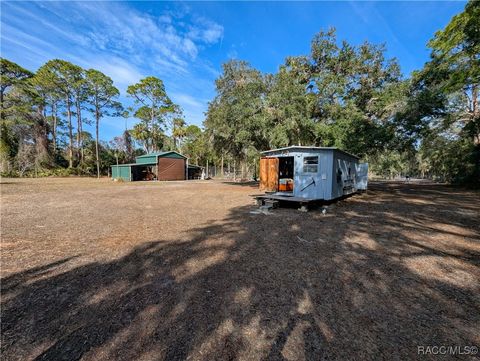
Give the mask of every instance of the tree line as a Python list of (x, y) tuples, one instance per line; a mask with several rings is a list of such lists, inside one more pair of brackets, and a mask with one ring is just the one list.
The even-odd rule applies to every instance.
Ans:
[(216, 82), (216, 96), (209, 104), (205, 122), (205, 133), (212, 142), (214, 158), (234, 157), (246, 169), (253, 168), (258, 158), (259, 151), (293, 145), (334, 146), (356, 154), (369, 162), (374, 173), (386, 177), (392, 177), (400, 174), (434, 178), (446, 181), (474, 184), (480, 184), (480, 112), (478, 103), (480, 78), (480, 2), (471, 1), (467, 4), (464, 12), (454, 17), (445, 29), (437, 32), (428, 44), (431, 50), (430, 60), (420, 69), (407, 78), (403, 77), (397, 59), (387, 59), (385, 46), (366, 42), (358, 46), (337, 39), (335, 29), (316, 34), (312, 40), (310, 53), (303, 56), (288, 57), (275, 74), (263, 74), (245, 61), (233, 60), (223, 65), (223, 72)]
[[(58, 169), (87, 174), (106, 174), (109, 164), (132, 161), (135, 155), (160, 150), (176, 150), (188, 156), (191, 163), (203, 165), (216, 164), (223, 174), (224, 165), (242, 172), (243, 176), (255, 174), (261, 150), (293, 145), (335, 146), (358, 155), (370, 163), (370, 169), (377, 175), (390, 178), (401, 174), (475, 185), (480, 184), (480, 119), (479, 100), (480, 68), (480, 2), (471, 1), (444, 29), (437, 32), (427, 45), (431, 50), (430, 58), (423, 68), (406, 77), (402, 73), (397, 60), (387, 58), (385, 45), (366, 42), (357, 46), (337, 39), (335, 29), (320, 32), (312, 38), (310, 54), (287, 57), (276, 73), (262, 73), (243, 60), (231, 60), (222, 65), (222, 73), (215, 81), (216, 96), (209, 103), (202, 129), (194, 125), (187, 125), (180, 107), (171, 101), (161, 79), (148, 77), (127, 88), (127, 95), (133, 99), (134, 106), (125, 109), (118, 101), (119, 92), (109, 77), (97, 70), (85, 70), (64, 60), (50, 60), (34, 74), (5, 59), (1, 59), (1, 165), (3, 174), (24, 173)], [(136, 117), (137, 123), (109, 142), (99, 142), (98, 129), (104, 116)], [(95, 122), (95, 139), (82, 128), (91, 122)]]
[[(195, 126), (187, 126), (180, 107), (172, 102), (167, 94), (162, 80), (155, 77), (147, 77), (128, 87), (126, 92), (133, 100), (133, 106), (125, 108), (118, 100), (120, 93), (110, 77), (95, 69), (84, 69), (67, 61), (56, 59), (48, 61), (34, 73), (9, 60), (1, 58), (0, 115), (1, 126), (0, 145), (0, 166), (3, 175), (40, 175), (95, 174), (99, 176), (108, 172), (109, 166), (117, 161), (122, 162), (132, 161), (136, 155), (167, 149), (176, 150), (182, 145), (194, 151), (201, 129)], [(138, 120), (131, 129), (125, 128), (124, 133), (109, 142), (102, 142), (99, 138), (99, 129), (103, 118), (109, 116), (117, 119), (134, 117)], [(85, 125), (94, 125), (95, 137), (84, 130)]]

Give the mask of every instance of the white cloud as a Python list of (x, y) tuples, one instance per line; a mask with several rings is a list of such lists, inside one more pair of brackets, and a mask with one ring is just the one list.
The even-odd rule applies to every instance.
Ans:
[(390, 38), (395, 42), (397, 47), (405, 54), (410, 58), (414, 59), (413, 55), (409, 51), (398, 38), (395, 31), (392, 28), (389, 23), (381, 13), (377, 9), (375, 3), (371, 3), (367, 2), (358, 3), (354, 1), (350, 1), (349, 3), (353, 10), (356, 15), (360, 17), (365, 24), (375, 24), (375, 27), (372, 27), (372, 29), (382, 35), (385, 39)]
[(195, 59), (198, 53), (198, 50), (194, 43), (189, 39), (187, 38), (183, 40), (183, 45), (185, 52), (187, 52), (191, 57), (191, 58)]
[(75, 55), (70, 54), (67, 50), (57, 47), (46, 41), (27, 34), (20, 30), (15, 29), (6, 24), (2, 24), (2, 30), (7, 31), (10, 36), (6, 38), (2, 38), (2, 43), (9, 42), (26, 50), (30, 58), (35, 57), (41, 59), (41, 63), (45, 62), (45, 59), (59, 58), (68, 60), (82, 67), (99, 69), (114, 80), (115, 84), (123, 89), (128, 85), (136, 82), (143, 77), (142, 73), (133, 65), (122, 59), (114, 56), (110, 56), (106, 57), (101, 54), (93, 54), (87, 51), (81, 50)]
[(200, 97), (196, 97), (186, 93), (184, 91), (189, 89), (181, 89), (178, 91), (171, 91), (170, 96), (173, 102), (177, 104), (181, 105), (183, 112), (185, 118), (190, 124), (193, 123), (199, 126), (201, 125), (205, 118), (204, 112), (206, 112), (208, 105), (208, 100)]
[(188, 34), (191, 38), (202, 41), (206, 43), (211, 44), (218, 42), (223, 37), (224, 27), (210, 20), (206, 19), (202, 17), (198, 17), (196, 20), (196, 24), (192, 26), (190, 31)]
[(232, 49), (228, 51), (227, 56), (228, 58), (233, 59), (237, 59), (238, 57), (238, 53), (236, 49)]
[[(6, 3), (2, 15), (2, 31), (1, 35), (2, 47), (8, 50), (3, 55), (33, 70), (52, 58), (61, 58), (72, 62), (85, 68), (95, 68), (110, 76), (122, 94), (122, 101), (129, 101), (124, 96), (127, 86), (137, 82), (145, 76), (152, 75), (161, 78), (173, 100), (182, 107), (187, 121), (199, 125), (203, 120), (208, 98), (213, 95), (213, 78), (219, 74), (211, 63), (202, 58), (202, 51), (223, 39), (223, 26), (203, 17), (195, 16), (187, 6), (175, 5), (175, 11), (167, 10), (156, 16), (150, 13), (142, 12), (125, 3), (109, 2), (20, 2), (18, 3)], [(110, 126), (109, 122), (105, 122), (106, 127)]]
[(23, 22), (25, 18), (29, 19), (34, 20), (37, 25), (42, 25), (67, 40), (86, 46), (89, 42), (88, 38), (77, 33), (66, 31), (61, 28), (54, 23), (50, 22), (45, 18), (34, 13), (23, 7), (19, 6), (13, 2), (8, 2), (7, 9), (14, 12), (18, 15), (23, 15), (21, 16), (12, 18), (14, 24), (15, 24), (15, 20)]
[(205, 108), (206, 100), (200, 101), (189, 95), (185, 93), (171, 93), (171, 97), (174, 102), (183, 104), (184, 106), (188, 106), (194, 108), (199, 108), (203, 109)]
[[(1, 26), (2, 32), (2, 41), (8, 41), (16, 43), (24, 47), (28, 50), (38, 52), (42, 52), (56, 50), (56, 47), (52, 46), (49, 42), (27, 33), (14, 27), (9, 25), (2, 22)], [(4, 34), (8, 34), (10, 36), (4, 36)]]
[[(112, 78), (117, 86), (119, 86), (123, 91), (129, 85), (137, 82), (145, 76), (135, 67), (121, 59), (115, 57), (106, 59), (104, 58), (100, 58), (89, 60), (88, 62), (80, 61), (76, 62), (80, 65), (83, 66), (89, 65), (92, 68), (98, 69), (102, 69), (102, 72)], [(81, 64), (86, 63), (83, 65)]]
[(220, 40), (223, 35), (223, 26), (204, 18), (194, 17), (191, 24), (187, 25), (182, 19), (175, 19), (173, 15), (167, 14), (156, 17), (149, 14), (139, 12), (121, 4), (109, 2), (96, 3), (89, 2), (72, 3), (73, 10), (88, 20), (84, 25), (89, 28), (88, 35), (89, 39), (97, 49), (112, 51), (118, 55), (125, 54), (134, 54), (140, 51), (154, 54), (155, 59), (161, 58), (160, 65), (169, 64), (169, 68), (182, 68), (186, 70), (188, 61), (197, 59), (199, 48), (202, 44), (213, 44)]
[(160, 23), (164, 23), (171, 24), (172, 22), (172, 17), (168, 15), (164, 14), (165, 15), (162, 15), (157, 18)]

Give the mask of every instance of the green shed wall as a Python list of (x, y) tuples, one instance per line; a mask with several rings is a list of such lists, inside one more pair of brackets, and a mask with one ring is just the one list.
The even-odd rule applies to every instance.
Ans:
[(151, 155), (153, 156), (143, 157), (137, 157), (136, 159), (136, 163), (139, 164), (156, 164), (157, 162), (157, 156), (155, 155)]
[(113, 165), (112, 168), (112, 177), (113, 179), (118, 178), (120, 178), (126, 181), (130, 181), (131, 179), (131, 166), (119, 165)]

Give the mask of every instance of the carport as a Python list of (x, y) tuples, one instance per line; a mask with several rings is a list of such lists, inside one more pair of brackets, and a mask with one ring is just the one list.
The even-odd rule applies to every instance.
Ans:
[(116, 165), (112, 166), (112, 178), (114, 179), (119, 178), (125, 181), (140, 181), (157, 180), (157, 164), (153, 163), (148, 163), (142, 164), (132, 163), (130, 164), (126, 164)]

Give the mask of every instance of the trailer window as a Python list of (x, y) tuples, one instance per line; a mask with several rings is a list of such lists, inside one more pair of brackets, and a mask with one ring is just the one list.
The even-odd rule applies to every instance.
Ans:
[(317, 173), (318, 169), (318, 156), (309, 156), (303, 158), (303, 172), (306, 173)]

